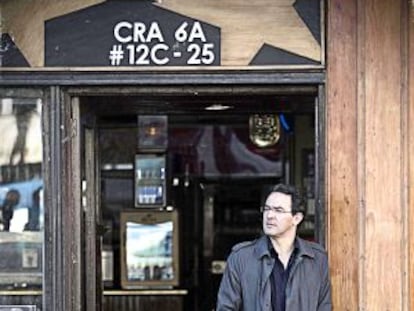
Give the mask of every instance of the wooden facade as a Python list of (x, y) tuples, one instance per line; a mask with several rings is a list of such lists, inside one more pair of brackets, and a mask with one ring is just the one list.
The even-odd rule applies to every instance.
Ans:
[[(414, 168), (412, 164), (412, 160), (408, 157), (409, 166), (407, 171), (408, 175), (408, 190), (407, 190), (409, 210), (407, 220), (408, 224), (408, 232), (409, 236), (408, 241), (408, 251), (409, 261), (408, 265), (409, 281), (407, 293), (410, 298), (408, 310), (412, 306), (414, 306), (414, 254), (414, 244), (413, 240), (414, 232), (414, 207), (413, 209), (414, 201)], [(414, 57), (408, 57), (408, 95), (407, 102), (409, 107), (408, 112), (408, 120), (409, 120), (407, 128), (408, 152), (409, 155), (414, 154), (414, 145), (412, 142), (414, 138), (414, 128), (412, 120), (414, 120), (414, 75), (413, 71), (414, 65)], [(408, 20), (408, 35), (407, 33), (408, 41), (408, 55), (413, 55), (414, 51), (414, 5), (412, 1), (407, 13), (409, 17)]]
[(412, 305), (413, 259), (412, 228), (413, 224), (412, 129), (412, 92), (413, 88), (412, 73), (412, 35), (413, 29), (412, 2), (402, 1), (329, 1), (328, 18), (327, 115), (327, 164), (328, 236), (333, 288), (334, 307), (339, 310), (410, 310)]
[[(48, 232), (58, 231), (57, 239), (47, 242), (46, 263), (55, 273), (46, 277), (47, 310), (82, 310), (82, 271), (77, 260), (80, 256), (79, 218), (81, 213), (79, 175), (79, 141), (72, 140), (59, 151), (52, 147), (60, 144), (72, 131), (72, 114), (78, 113), (78, 96), (95, 92), (90, 85), (107, 87), (103, 93), (114, 91), (120, 85), (131, 87), (134, 81), (139, 86), (188, 88), (190, 93), (199, 86), (218, 85), (217, 89), (243, 85), (252, 90), (256, 87), (270, 86), (315, 85), (325, 92), (323, 133), (326, 137), (322, 145), (323, 185), (319, 185), (324, 193), (325, 239), (330, 261), (334, 310), (411, 310), (414, 305), (414, 169), (413, 161), (414, 147), (414, 59), (414, 2), (406, 0), (332, 0), (326, 2), (326, 61), (311, 47), (313, 58), (326, 63), (312, 69), (264, 68), (251, 72), (235, 68), (219, 71), (187, 71), (181, 76), (169, 71), (151, 73), (128, 70), (124, 72), (91, 71), (91, 75), (85, 72), (58, 70), (14, 70), (0, 72), (0, 85), (6, 88), (19, 86), (43, 88), (52, 107), (46, 108), (44, 117), (46, 144), (45, 154), (53, 158), (45, 170), (50, 176), (49, 203), (58, 208), (48, 214), (50, 221)], [(125, 305), (144, 309), (154, 303), (151, 297), (120, 297), (108, 295), (107, 300), (118, 309)], [(22, 36), (23, 48), (28, 50), (28, 59), (36, 67), (43, 65), (43, 52), (35, 53), (39, 46), (29, 44), (35, 37), (29, 39)], [(165, 296), (164, 300), (181, 308), (181, 298)], [(65, 121), (64, 131), (51, 134), (50, 129), (59, 129)], [(76, 5), (96, 3), (101, 1), (76, 1)], [(89, 311), (102, 302), (89, 302)], [(18, 9), (10, 0), (8, 10)], [(53, 175), (52, 171), (63, 171), (63, 175)], [(227, 64), (233, 66), (231, 58)], [(68, 223), (61, 219), (72, 219)]]

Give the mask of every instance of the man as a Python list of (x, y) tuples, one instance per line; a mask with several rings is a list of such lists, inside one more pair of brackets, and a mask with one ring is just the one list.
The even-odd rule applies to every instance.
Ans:
[(2, 213), (3, 231), (9, 231), (10, 229), (11, 221), (13, 217), (15, 207), (17, 206), (20, 200), (20, 195), (18, 191), (14, 189), (10, 189), (6, 194), (3, 204), (1, 208)]
[(294, 187), (280, 184), (274, 187), (266, 199), (262, 208), (263, 216), (263, 229), (264, 235), (255, 241), (241, 243), (233, 247), (231, 254), (228, 258), (226, 268), (220, 285), (216, 311), (232, 310), (237, 311), (328, 311), (332, 310), (328, 262), (326, 253), (320, 245), (301, 239), (296, 236), (298, 226), (304, 218), (304, 212), (301, 208), (301, 199)]

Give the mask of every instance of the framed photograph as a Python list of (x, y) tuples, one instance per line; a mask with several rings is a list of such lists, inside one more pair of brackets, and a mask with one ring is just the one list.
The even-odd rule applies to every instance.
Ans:
[(165, 154), (147, 154), (137, 154), (135, 158), (135, 207), (163, 207), (166, 203), (166, 183), (165, 178), (166, 166), (166, 158)]
[(178, 217), (176, 211), (129, 211), (127, 212), (121, 212), (120, 219), (121, 247), (121, 286), (126, 289), (137, 288), (169, 288), (179, 285), (179, 260)]
[(138, 149), (140, 152), (145, 151), (149, 151), (158, 150), (163, 151), (167, 149), (168, 139), (168, 117), (163, 115), (139, 115), (137, 120), (138, 124)]

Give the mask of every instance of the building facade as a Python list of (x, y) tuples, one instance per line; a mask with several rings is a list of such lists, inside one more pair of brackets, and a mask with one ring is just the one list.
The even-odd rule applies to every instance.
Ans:
[(1, 243), (5, 254), (0, 265), (0, 310), (120, 310), (214, 310), (215, 296), (231, 245), (260, 235), (260, 203), (271, 185), (282, 182), (295, 184), (302, 191), (307, 214), (299, 235), (323, 244), (329, 254), (334, 310), (410, 310), (413, 302), (413, 230), (412, 105), (413, 2), (409, 1), (307, 1), (263, 0), (254, 3), (232, 0), (219, 2), (178, 0), (148, 1), (118, 0), (81, 0), (66, 2), (53, 0), (5, 1), (0, 4), (1, 29), (0, 82), (2, 145), (0, 152)]

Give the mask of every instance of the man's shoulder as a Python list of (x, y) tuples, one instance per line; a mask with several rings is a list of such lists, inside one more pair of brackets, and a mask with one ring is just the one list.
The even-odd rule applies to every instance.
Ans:
[(234, 245), (232, 248), (232, 252), (235, 253), (245, 250), (248, 250), (252, 248), (257, 243), (257, 239), (249, 241), (245, 241)]
[(306, 248), (308, 248), (312, 250), (315, 254), (324, 255), (328, 254), (327, 253), (324, 247), (321, 245), (315, 242), (307, 240), (301, 239), (300, 238), (302, 245), (306, 245)]

